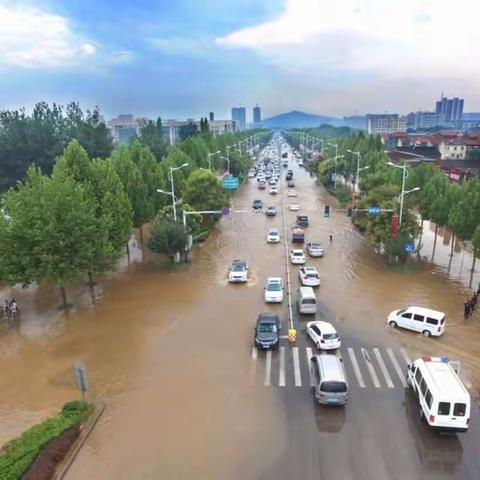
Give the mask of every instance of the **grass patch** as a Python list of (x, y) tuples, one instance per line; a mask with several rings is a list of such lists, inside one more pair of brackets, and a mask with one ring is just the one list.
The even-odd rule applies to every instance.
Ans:
[(74, 401), (65, 404), (61, 412), (57, 416), (49, 418), (39, 424), (32, 426), (18, 437), (7, 442), (0, 451), (0, 478), (3, 480), (14, 480), (21, 479), (24, 474), (30, 467), (41, 450), (52, 440), (56, 438), (69, 428), (82, 422), (93, 410), (93, 406), (82, 401)]
[(194, 235), (193, 236), (193, 242), (196, 243), (200, 243), (206, 240), (214, 228), (214, 224), (212, 224), (205, 227), (200, 230)]

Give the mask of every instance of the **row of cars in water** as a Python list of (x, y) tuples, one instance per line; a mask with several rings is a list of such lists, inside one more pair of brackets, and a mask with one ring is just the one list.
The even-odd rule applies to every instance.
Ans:
[[(468, 431), (470, 420), (470, 395), (458, 376), (459, 365), (445, 357), (422, 356), (409, 364), (406, 373), (406, 382), (414, 393), (419, 407), (420, 418), (432, 429), (463, 432)], [(314, 395), (319, 403), (331, 405), (346, 405), (349, 393), (349, 389), (341, 357), (336, 355), (312, 355), (310, 366), (314, 382)], [(425, 308), (413, 306), (406, 308), (395, 310), (388, 315), (387, 324), (393, 328), (400, 327), (418, 332), (426, 337), (442, 335), (445, 331), (446, 317), (443, 312)], [(289, 254), (291, 264), (300, 266), (298, 273), (301, 286), (297, 290), (296, 306), (300, 314), (315, 314), (317, 310), (317, 302), (313, 288), (318, 288), (321, 283), (318, 271), (315, 267), (305, 265), (307, 258), (303, 249), (292, 249)], [(280, 339), (279, 334), (281, 327), (279, 318), (275, 313), (265, 312), (258, 316), (255, 328), (254, 342), (256, 347), (262, 349), (278, 348)], [(306, 323), (306, 333), (318, 350), (335, 351), (341, 347), (341, 340), (334, 326), (325, 321), (314, 321)], [(279, 164), (280, 160), (277, 156), (270, 169), (257, 163), (257, 168), (249, 173), (250, 179), (256, 176), (260, 190), (268, 180), (272, 195), (278, 194)], [(279, 303), (284, 301), (284, 286), (282, 277), (269, 277), (265, 283), (264, 300), (268, 303)], [(248, 266), (246, 261), (235, 259), (229, 273), (229, 281), (234, 282), (246, 282), (248, 278)], [(305, 229), (309, 224), (308, 217), (298, 214), (296, 224), (292, 229), (292, 243), (305, 243)], [(311, 257), (323, 257), (324, 251), (320, 242), (313, 241), (306, 243), (306, 253)], [(297, 197), (293, 180), (293, 171), (288, 170), (285, 178), (288, 188), (287, 197)], [(266, 238), (268, 243), (280, 243), (282, 238), (277, 228), (269, 228)], [(259, 211), (263, 209), (263, 202), (257, 199), (252, 207)], [(277, 211), (268, 206), (266, 212), (267, 216), (275, 216)], [(288, 161), (282, 160), (283, 166), (288, 168)]]

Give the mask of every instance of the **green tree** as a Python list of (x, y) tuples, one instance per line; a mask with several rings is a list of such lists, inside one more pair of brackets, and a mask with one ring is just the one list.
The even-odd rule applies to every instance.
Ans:
[(184, 200), (196, 210), (218, 210), (229, 205), (229, 196), (227, 192), (220, 183), (216, 175), (212, 172), (204, 170), (196, 170), (190, 174), (186, 183), (184, 195)]
[(168, 150), (168, 143), (164, 140), (163, 135), (163, 130), (161, 117), (157, 119), (154, 123), (151, 119), (144, 125), (140, 128), (140, 140), (143, 145), (148, 147), (154, 155), (158, 162), (165, 156)]
[(19, 185), (18, 190), (10, 190), (4, 197), (5, 212), (9, 221), (3, 221), (1, 239), (2, 261), (1, 272), (2, 280), (10, 283), (35, 281), (39, 283), (46, 282), (55, 282), (61, 290), (63, 306), (68, 309), (66, 286), (70, 283), (83, 277), (88, 271), (96, 254), (94, 245), (96, 241), (104, 242), (103, 238), (98, 238), (97, 221), (95, 215), (95, 203), (88, 189), (78, 183), (62, 169), (55, 170), (51, 177), (43, 177), (39, 171), (33, 167), (28, 171), (26, 183)]
[(175, 254), (178, 252), (184, 251), (188, 240), (187, 235), (182, 225), (173, 223), (155, 222), (153, 226), (151, 235), (148, 242), (149, 249), (156, 253), (163, 253), (173, 259)]

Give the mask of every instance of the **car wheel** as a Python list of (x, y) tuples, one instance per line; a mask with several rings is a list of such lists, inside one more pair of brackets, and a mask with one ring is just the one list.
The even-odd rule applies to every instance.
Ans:
[(397, 324), (396, 322), (392, 320), (392, 321), (389, 322), (389, 325), (394, 328), (397, 328)]
[(427, 336), (427, 338), (431, 336), (431, 335), (430, 331), (426, 330), (425, 329), (422, 333), (426, 338)]
[(422, 409), (420, 409), (420, 419), (423, 423), (424, 422), (426, 421), (424, 413)]

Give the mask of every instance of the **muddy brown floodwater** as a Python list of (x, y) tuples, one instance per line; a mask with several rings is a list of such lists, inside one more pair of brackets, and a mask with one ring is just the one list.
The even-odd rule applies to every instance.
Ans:
[[(258, 313), (264, 310), (263, 284), (267, 276), (283, 275), (283, 247), (267, 245), (264, 240), (268, 226), (282, 227), (280, 215), (271, 220), (263, 214), (244, 213), (225, 217), (208, 240), (194, 250), (194, 261), (177, 267), (141, 262), (101, 282), (102, 297), (95, 307), (89, 307), (84, 285), (69, 289), (71, 298), (78, 307), (67, 318), (55, 310), (59, 292), (52, 288), (4, 289), (1, 299), (14, 296), (22, 309), (22, 319), (15, 324), (0, 327), (0, 425), (0, 444), (22, 431), (25, 427), (59, 409), (63, 403), (77, 396), (70, 367), (76, 359), (87, 364), (93, 393), (107, 400), (107, 410), (70, 471), (68, 479), (156, 479), (257, 479), (287, 444), (284, 406), (274, 389), (259, 388), (250, 354), (253, 324)], [(307, 237), (324, 242), (327, 254), (321, 263), (322, 286), (320, 297), (348, 331), (360, 340), (393, 342), (415, 353), (446, 353), (463, 361), (464, 373), (473, 393), (478, 394), (480, 316), (464, 322), (462, 313), (463, 301), (470, 294), (469, 254), (458, 248), (449, 267), (449, 248), (439, 236), (435, 265), (425, 259), (403, 268), (389, 269), (355, 230), (343, 212), (335, 212), (331, 219), (323, 219), (323, 203), (336, 204), (301, 168), (295, 175), (301, 210), (312, 218)], [(447, 334), (435, 341), (385, 327), (387, 312), (408, 304), (426, 305), (448, 312)], [(253, 199), (259, 197), (279, 208), (282, 193), (275, 198), (258, 192), (255, 181), (250, 181), (235, 195), (235, 208), (248, 210)], [(229, 286), (225, 275), (233, 258), (246, 258), (252, 270), (248, 285)], [(426, 225), (424, 257), (431, 255), (432, 229)], [(285, 317), (285, 305), (272, 308)], [(480, 279), (476, 271), (471, 283), (477, 287)], [(293, 223), (294, 212), (287, 212), (289, 224)], [(327, 241), (330, 230), (334, 238), (332, 245)]]

